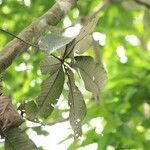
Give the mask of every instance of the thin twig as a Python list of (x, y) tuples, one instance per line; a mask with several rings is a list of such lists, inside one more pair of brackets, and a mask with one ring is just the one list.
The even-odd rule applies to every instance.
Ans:
[(150, 4), (143, 2), (140, 0), (134, 0), (136, 3), (144, 6), (149, 9), (150, 9)]
[[(16, 38), (28, 45), (36, 48), (40, 50), (41, 50), (38, 45), (35, 45), (24, 40), (20, 38), (14, 34), (8, 31), (4, 30), (0, 28), (0, 32), (1, 31), (9, 35), (11, 35), (11, 36)], [(52, 56), (62, 62), (63, 60), (60, 58), (52, 54), (49, 54)]]
[(36, 48), (39, 49), (39, 47), (38, 46), (28, 42), (20, 38), (14, 34), (8, 31), (4, 30), (0, 28), (0, 31), (12, 36), (13, 37), (17, 38), (18, 39), (28, 45)]
[(92, 16), (91, 14), (89, 18), (91, 19), (96, 17), (98, 13), (99, 13), (104, 9), (110, 5), (113, 1), (109, 0), (105, 0), (104, 2), (99, 4), (96, 8), (95, 12), (93, 12)]
[(53, 122), (52, 122), (45, 124), (40, 124), (39, 126), (27, 127), (24, 129), (23, 128), (23, 132), (29, 129), (33, 129), (45, 126), (52, 126), (56, 124), (65, 122), (69, 120), (69, 117), (65, 119), (56, 120)]
[(46, 124), (48, 126), (52, 126), (58, 123), (62, 123), (68, 121), (69, 120), (69, 116), (68, 118), (64, 119), (57, 120), (53, 122)]

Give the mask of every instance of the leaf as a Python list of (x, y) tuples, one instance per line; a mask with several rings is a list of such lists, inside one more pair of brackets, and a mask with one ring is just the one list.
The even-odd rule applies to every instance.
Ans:
[(32, 121), (33, 120), (36, 118), (36, 113), (37, 115), (38, 110), (37, 106), (34, 101), (32, 101), (28, 102), (26, 105), (25, 103), (25, 108), (26, 118)]
[[(67, 47), (66, 50), (62, 50), (65, 51), (66, 51), (67, 55), (66, 54), (64, 55), (69, 57), (69, 58), (73, 58), (74, 54), (74, 50), (79, 50), (75, 52), (79, 53), (77, 54), (81, 54), (83, 53), (87, 50), (88, 50), (92, 43), (92, 36), (91, 34), (96, 25), (97, 21), (97, 19), (93, 18), (95, 19), (93, 19), (90, 21), (84, 26), (82, 28), (78, 36), (75, 37), (74, 40), (72, 40), (68, 45), (67, 43)], [(64, 52), (62, 53), (64, 54)]]
[(101, 92), (104, 88), (106, 83), (107, 78), (107, 74), (104, 68), (102, 62), (101, 64), (97, 64), (96, 62), (95, 67), (94, 75), (95, 81), (96, 82), (97, 82), (99, 86)]
[(73, 73), (69, 68), (68, 71), (68, 77), (69, 93), (69, 98), (70, 112), (70, 116), (69, 114), (70, 119), (70, 123), (74, 131), (75, 138), (77, 138), (82, 135), (82, 128), (81, 128), (84, 117), (85, 119), (86, 113), (86, 105), (84, 101), (83, 97), (77, 86), (75, 84)]
[(62, 68), (58, 68), (60, 69), (58, 70), (50, 76), (45, 80), (44, 80), (42, 84), (42, 88), (40, 93), (36, 100), (37, 101), (38, 109), (38, 115), (41, 117), (47, 118), (50, 115), (54, 108), (54, 106), (57, 102), (57, 100), (62, 92), (64, 83), (64, 73)]
[(83, 27), (80, 32), (80, 34), (76, 37), (76, 41), (79, 42), (80, 41), (88, 35), (90, 35), (93, 31), (97, 23), (98, 19), (96, 18), (93, 19), (88, 21), (90, 22), (86, 23), (88, 24), (84, 26)]
[(31, 129), (37, 133), (37, 135), (41, 135), (48, 136), (49, 134), (50, 133), (46, 130), (45, 130), (41, 127), (35, 127)]
[(65, 49), (62, 50), (61, 54), (63, 57), (64, 58), (69, 58), (74, 59), (74, 51), (75, 43), (75, 39), (73, 40), (69, 43), (66, 45)]
[(57, 59), (51, 56), (47, 56), (44, 58), (45, 59), (41, 61), (40, 66), (42, 73), (43, 74), (47, 75), (47, 74), (51, 75), (57, 71), (61, 66), (61, 62)]
[(41, 40), (39, 43), (39, 48), (49, 53), (49, 54), (58, 49), (64, 46), (69, 43), (73, 40), (73, 38), (61, 36), (62, 35), (51, 33), (53, 34), (47, 35), (43, 38)]
[(88, 35), (86, 36), (78, 43), (76, 45), (74, 49), (75, 49), (77, 54), (82, 54), (91, 47), (93, 39), (92, 40), (92, 35)]
[(98, 98), (100, 93), (103, 89), (105, 85), (107, 77), (106, 72), (102, 64), (101, 62), (101, 64), (97, 64), (95, 63), (93, 58), (89, 56), (77, 56), (76, 58), (75, 56), (76, 64), (76, 65), (79, 69), (82, 77), (84, 81), (85, 87), (86, 89), (94, 94), (94, 96)]
[(4, 133), (6, 134), (5, 137), (6, 135), (5, 140), (5, 150), (37, 150), (37, 147), (35, 145), (29, 138), (26, 134), (27, 133), (22, 132), (19, 128), (12, 128), (10, 129), (6, 132)]
[(98, 20), (95, 18), (91, 20), (84, 26), (82, 28), (79, 35), (76, 37), (76, 43), (75, 50), (77, 50), (76, 52), (77, 54), (81, 54), (85, 52), (85, 51), (89, 49), (92, 44), (93, 38), (92, 40), (92, 35), (91, 35), (96, 25)]

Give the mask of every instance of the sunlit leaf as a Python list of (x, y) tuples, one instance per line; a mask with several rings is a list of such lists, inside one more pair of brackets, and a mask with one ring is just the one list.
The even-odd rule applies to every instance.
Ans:
[(6, 134), (5, 143), (5, 150), (37, 150), (37, 148), (34, 143), (30, 140), (26, 134), (27, 133), (22, 132), (19, 128), (11, 128), (13, 129), (9, 129), (5, 134)]
[(74, 135), (76, 139), (77, 138), (82, 135), (82, 128), (81, 128), (83, 120), (86, 114), (86, 105), (84, 101), (83, 97), (77, 86), (75, 84), (73, 73), (69, 68), (68, 70), (68, 77), (69, 93), (69, 98), (70, 114), (70, 123), (74, 131)]
[(39, 48), (42, 50), (46, 51), (47, 53), (51, 53), (56, 50), (62, 47), (67, 44), (73, 40), (73, 38), (67, 37), (62, 36), (58, 34), (49, 34), (51, 35), (47, 35), (43, 38), (41, 40), (39, 43)]

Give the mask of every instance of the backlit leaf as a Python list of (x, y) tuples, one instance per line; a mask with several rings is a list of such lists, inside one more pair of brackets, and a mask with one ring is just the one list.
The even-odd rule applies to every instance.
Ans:
[(73, 73), (72, 71), (68, 69), (68, 74), (69, 74), (68, 76), (69, 80), (68, 78), (69, 92), (69, 97), (70, 113), (70, 123), (74, 131), (74, 135), (76, 139), (77, 138), (82, 135), (82, 128), (81, 128), (83, 120), (86, 115), (86, 105), (84, 101), (83, 97), (77, 86), (75, 84)]
[(76, 58), (75, 56), (76, 64), (76, 65), (79, 69), (82, 77), (84, 81), (85, 87), (87, 90), (93, 93), (95, 97), (99, 97), (100, 92), (101, 92), (104, 87), (107, 77), (106, 72), (102, 64), (97, 64), (95, 63), (93, 58), (89, 56), (77, 56)]
[(50, 115), (54, 108), (54, 106), (57, 102), (57, 100), (62, 92), (64, 83), (64, 73), (62, 68), (59, 68), (56, 72), (49, 76), (47, 79), (43, 81), (42, 85), (41, 89), (42, 88), (40, 93), (36, 100), (37, 102), (39, 112), (38, 113), (39, 116), (46, 118)]

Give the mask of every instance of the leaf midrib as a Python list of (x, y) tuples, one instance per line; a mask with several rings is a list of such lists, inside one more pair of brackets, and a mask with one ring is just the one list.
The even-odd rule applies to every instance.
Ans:
[[(44, 99), (46, 99), (44, 100), (43, 101), (41, 105), (40, 109), (41, 111), (41, 109), (44, 105), (44, 104), (49, 94), (55, 83), (61, 70), (61, 67), (57, 70), (58, 72), (54, 81), (50, 89), (49, 89), (48, 93)], [(53, 74), (52, 74), (53, 76), (56, 72)]]

